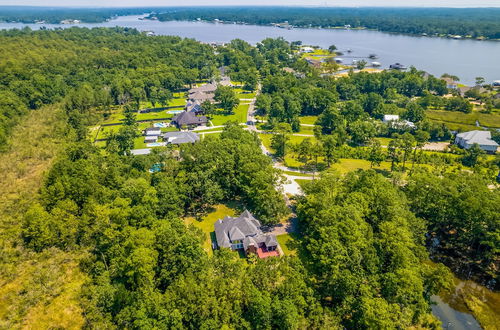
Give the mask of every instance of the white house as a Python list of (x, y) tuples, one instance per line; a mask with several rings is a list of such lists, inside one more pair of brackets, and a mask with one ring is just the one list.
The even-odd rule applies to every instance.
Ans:
[(478, 144), (481, 149), (489, 153), (495, 153), (500, 145), (491, 139), (491, 132), (485, 131), (473, 130), (475, 131), (471, 131), (457, 134), (455, 139), (455, 143), (465, 149), (469, 149), (471, 147), (475, 144)]
[(300, 51), (303, 53), (312, 53), (314, 52), (314, 48), (307, 46), (303, 46), (305, 47), (301, 47)]
[(399, 121), (400, 118), (399, 115), (384, 115), (383, 120), (384, 123), (387, 123), (393, 121)]

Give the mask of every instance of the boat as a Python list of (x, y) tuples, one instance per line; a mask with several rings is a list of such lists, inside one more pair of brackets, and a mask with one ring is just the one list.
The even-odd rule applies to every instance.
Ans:
[(374, 67), (380, 67), (381, 65), (381, 63), (379, 62), (371, 62), (371, 66)]
[(352, 64), (355, 65), (360, 61), (356, 59), (354, 59), (353, 61), (352, 59)]
[(341, 58), (336, 58), (334, 59), (336, 63), (340, 64), (343, 63), (343, 59)]
[(379, 57), (375, 54), (370, 54), (369, 57), (371, 59), (376, 59)]
[(407, 67), (400, 63), (390, 64), (390, 69), (401, 70), (406, 70), (407, 68)]
[(351, 49), (347, 49), (347, 53), (352, 53), (352, 50)]

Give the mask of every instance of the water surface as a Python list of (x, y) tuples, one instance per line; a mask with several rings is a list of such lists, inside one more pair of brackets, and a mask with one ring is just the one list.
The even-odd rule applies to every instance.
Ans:
[[(409, 66), (411, 65), (438, 76), (444, 73), (454, 74), (461, 78), (461, 82), (470, 85), (474, 83), (476, 77), (480, 76), (485, 78), (488, 83), (500, 79), (500, 42), (423, 37), (394, 34), (364, 30), (322, 29), (303, 29), (295, 28), (290, 30), (267, 26), (224, 24), (180, 21), (164, 22), (138, 19), (142, 16), (122, 16), (108, 22), (92, 24), (76, 24), (76, 26), (93, 27), (112, 27), (116, 26), (136, 28), (141, 31), (152, 31), (159, 35), (174, 35), (191, 38), (204, 42), (227, 42), (236, 38), (244, 39), (252, 45), (268, 37), (283, 37), (289, 41), (301, 41), (305, 44), (316, 45), (326, 48), (334, 43), (342, 52), (350, 48), (353, 52), (342, 56), (346, 63), (350, 64), (352, 60), (366, 57), (373, 53), (379, 56), (377, 60), (385, 68), (396, 62)], [(43, 26), (50, 28), (62, 27), (66, 28), (74, 25), (29, 24), (15, 23), (0, 23), (0, 29), (20, 28), (27, 26), (33, 29), (38, 29)]]

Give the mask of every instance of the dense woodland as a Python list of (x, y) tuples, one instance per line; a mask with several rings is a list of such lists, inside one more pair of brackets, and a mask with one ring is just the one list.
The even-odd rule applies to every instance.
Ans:
[(301, 27), (343, 27), (348, 24), (353, 28), (360, 27), (388, 32), (413, 34), (444, 35), (448, 34), (496, 39), (500, 39), (500, 8), (469, 8), (465, 9), (449, 8), (304, 8), (282, 7), (208, 7), (204, 8), (176, 8), (161, 12), (157, 17), (161, 20), (195, 20), (199, 18), (209, 21), (216, 19), (228, 22), (242, 22), (252, 24), (265, 24), (288, 22), (291, 25)]
[[(0, 34), (1, 112), (2, 152), (9, 156), (22, 141), (10, 139), (32, 113), (52, 113), (59, 124), (44, 129), (36, 142), (58, 138), (58, 154), (38, 156), (49, 160), (38, 190), (2, 196), (18, 201), (9, 208), (0, 207), (2, 221), (0, 274), (3, 300), (18, 305), (0, 308), (1, 327), (20, 327), (46, 291), (64, 294), (67, 286), (38, 277), (17, 291), (10, 283), (25, 275), (16, 265), (49, 257), (83, 274), (72, 303), (80, 309), (87, 328), (176, 328), (203, 329), (226, 328), (253, 329), (345, 328), (354, 329), (423, 327), (437, 329), (441, 325), (430, 313), (430, 297), (451, 286), (449, 269), (441, 263), (430, 263), (431, 257), (451, 267), (458, 274), (471, 273), (484, 282), (498, 278), (499, 221), (500, 190), (490, 188), (499, 167), (498, 159), (487, 158), (476, 150), (429, 156), (420, 149), (427, 140), (450, 140), (451, 134), (447, 126), (429, 121), (424, 114), (427, 108), (450, 103), (449, 111), (466, 112), (469, 99), (441, 97), (448, 92), (443, 81), (411, 68), (410, 72), (354, 73), (338, 80), (309, 67), (286, 40), (266, 39), (254, 47), (239, 39), (217, 49), (191, 40), (172, 37), (147, 37), (132, 29), (72, 29), (54, 31), (5, 31)], [(157, 148), (148, 156), (130, 156), (137, 107), (143, 99), (161, 103), (177, 91), (217, 76), (219, 66), (226, 66), (231, 79), (241, 81), (248, 91), (263, 86), (256, 105), (272, 135), (277, 157), (284, 157), (294, 146), (288, 140), (292, 131), (301, 131), (300, 116), (318, 115), (314, 130), (317, 143), (301, 146), (306, 158), (333, 164), (346, 153), (373, 162), (392, 161), (391, 171), (360, 170), (344, 175), (326, 170), (319, 179), (303, 185), (305, 195), (294, 200), (300, 229), (296, 256), (261, 260), (240, 258), (237, 254), (223, 249), (209, 256), (202, 247), (203, 236), (199, 228), (184, 225), (185, 216), (201, 217), (220, 202), (235, 202), (252, 211), (264, 224), (274, 225), (290, 213), (279, 188), (284, 176), (261, 151), (259, 136), (230, 121), (221, 133), (179, 148)], [(124, 125), (101, 149), (90, 142), (87, 128), (118, 110), (125, 113)], [(382, 114), (398, 114), (417, 124), (417, 130), (379, 125)], [(374, 136), (393, 137), (386, 149), (374, 142)], [(38, 154), (29, 151), (12, 169)], [(163, 164), (160, 172), (148, 172), (154, 164)], [(283, 71), (290, 66), (303, 76)], [(54, 269), (39, 273), (49, 279)], [(24, 174), (16, 171), (14, 186)]]

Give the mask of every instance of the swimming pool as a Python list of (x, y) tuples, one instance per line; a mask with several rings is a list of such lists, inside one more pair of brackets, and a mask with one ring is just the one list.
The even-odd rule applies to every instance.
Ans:
[(167, 111), (167, 113), (172, 114), (177, 114), (185, 111), (183, 110), (169, 110), (171, 111)]

